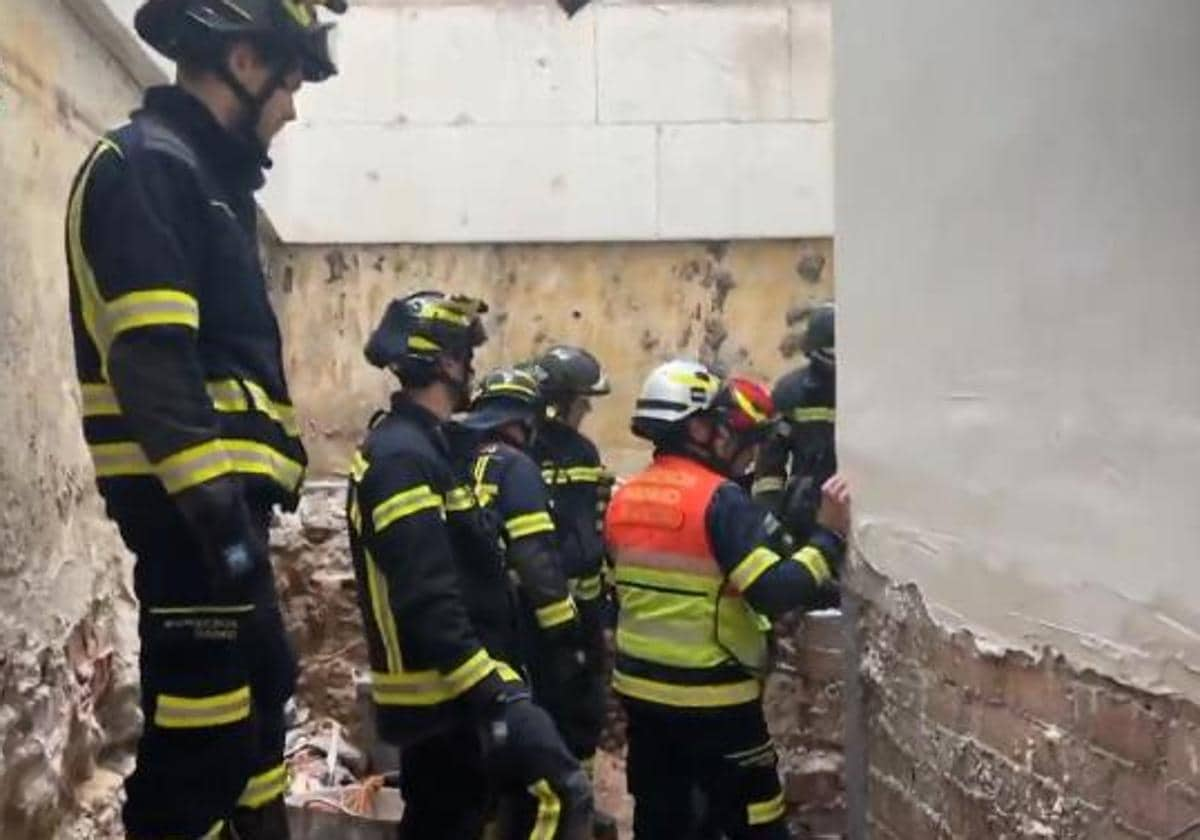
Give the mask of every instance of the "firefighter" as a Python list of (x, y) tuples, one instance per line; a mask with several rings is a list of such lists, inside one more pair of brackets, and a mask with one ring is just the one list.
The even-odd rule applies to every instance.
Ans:
[(809, 364), (785, 374), (774, 386), (772, 396), (780, 418), (776, 431), (763, 446), (756, 465), (753, 489), (754, 497), (777, 516), (794, 539), (803, 542), (812, 530), (820, 503), (822, 486), (837, 470), (835, 438), (836, 396), (835, 306), (823, 303), (810, 314), (803, 346)]
[(504, 549), (506, 566), (519, 584), (522, 660), (530, 675), (535, 701), (549, 711), (568, 747), (577, 757), (589, 743), (594, 753), (593, 733), (597, 730), (604, 711), (586, 691), (591, 667), (581, 630), (579, 610), (570, 590), (548, 492), (538, 466), (527, 452), (539, 436), (544, 406), (537, 379), (527, 367), (498, 368), (483, 378), (470, 412), (460, 424), (479, 436), (472, 448), (469, 473), (478, 503), (488, 512)]
[(270, 306), (258, 253), (254, 193), (263, 183), (271, 138), (295, 116), (294, 99), (303, 82), (320, 82), (336, 73), (326, 45), (331, 24), (320, 22), (312, 5), (282, 0), (242, 0), (237, 4), (199, 0), (149, 0), (134, 19), (139, 36), (177, 65), (177, 83), (150, 89), (129, 123), (101, 137), (74, 179), (65, 220), (71, 319), (86, 438), (107, 512), (136, 558), (134, 584), (140, 601), (141, 699), (145, 722), (122, 816), (132, 838), (286, 837), (283, 707), (294, 688), (295, 660), (285, 636), (267, 552), (267, 528), (271, 506), (294, 507), (306, 462), (284, 374), (279, 330)]
[(392, 302), (365, 350), (371, 364), (392, 370), (402, 384), (388, 411), (375, 419), (352, 465), (348, 503), (351, 544), (371, 668), (372, 693), (381, 737), (401, 747), (401, 787), (406, 803), (400, 837), (435, 840), (479, 837), (488, 820), (493, 797), (526, 796), (532, 804), (535, 838), (579, 838), (590, 829), (591, 789), (586, 777), (560, 738), (550, 717), (531, 701), (530, 692), (518, 674), (521, 665), (515, 600), (500, 552), (471, 486), (456, 477), (444, 425), (454, 411), (464, 408), (470, 392), (473, 352), (485, 339), (480, 316), (487, 309), (480, 301), (423, 291)]
[[(577, 732), (567, 741), (579, 759), (590, 766), (598, 746), (607, 692), (605, 630), (609, 592), (604, 577), (606, 553), (603, 536), (603, 515), (611, 491), (612, 477), (602, 464), (597, 446), (579, 430), (583, 421), (592, 409), (591, 399), (611, 393), (609, 382), (598, 360), (584, 348), (562, 345), (550, 348), (533, 363), (547, 405), (543, 424), (532, 448), (552, 497), (552, 508), (562, 557), (576, 604), (587, 649), (588, 668), (579, 687), (579, 701), (595, 709), (593, 729)], [(597, 827), (609, 820), (597, 814)]]
[(849, 512), (844, 480), (831, 479), (810, 542), (790, 555), (775, 550), (767, 515), (734, 480), (746, 471), (773, 420), (773, 406), (765, 388), (737, 376), (724, 381), (698, 362), (671, 361), (654, 370), (644, 384), (632, 421), (633, 433), (654, 443), (653, 464), (617, 490), (606, 515), (606, 534), (615, 565), (619, 611), (614, 689), (622, 698), (629, 718), (628, 787), (635, 800), (634, 835), (646, 839), (696, 837), (698, 830), (694, 793), (701, 792), (709, 820), (730, 838), (787, 838), (776, 754), (765, 725), (760, 700), (765, 673), (771, 619), (814, 602), (823, 586), (840, 572)]

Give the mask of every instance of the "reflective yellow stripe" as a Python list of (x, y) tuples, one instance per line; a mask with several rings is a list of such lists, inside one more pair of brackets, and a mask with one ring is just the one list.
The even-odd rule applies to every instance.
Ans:
[(286, 791), (288, 782), (288, 771), (286, 766), (282, 763), (262, 773), (252, 776), (248, 781), (236, 804), (240, 807), (255, 809), (260, 808), (283, 795)]
[(758, 424), (764, 423), (769, 419), (767, 414), (757, 408), (750, 399), (743, 394), (737, 387), (729, 389), (738, 405), (740, 409)]
[(218, 606), (157, 607), (148, 609), (151, 615), (225, 615), (244, 614), (252, 612), (255, 608), (251, 603), (242, 605)]
[(535, 610), (537, 622), (540, 628), (549, 629), (571, 621), (576, 617), (577, 613), (575, 605), (572, 599), (570, 597)]
[(355, 493), (351, 499), (349, 507), (349, 516), (351, 524), (356, 533), (362, 534), (362, 519), (361, 510)]
[(747, 807), (747, 823), (752, 826), (766, 824), (783, 818), (786, 811), (782, 792), (767, 801), (750, 803)]
[(568, 581), (572, 595), (577, 601), (590, 601), (600, 597), (603, 590), (603, 582), (602, 575), (598, 574), (593, 576), (584, 578), (573, 578)]
[(621, 562), (617, 565), (615, 578), (618, 585), (658, 587), (669, 589), (684, 595), (703, 596), (714, 598), (720, 590), (721, 580), (714, 575), (698, 574), (671, 570), (651, 569)]
[(548, 484), (595, 483), (603, 481), (607, 474), (603, 467), (572, 467), (564, 469), (554, 468), (547, 468), (542, 471), (543, 480)]
[[(294, 437), (299, 434), (293, 406), (271, 400), (262, 387), (253, 382), (231, 379), (206, 382), (206, 389), (215, 410), (224, 413), (235, 413), (255, 410), (267, 416), (281, 426), (288, 435)], [(104, 383), (86, 383), (81, 386), (84, 417), (119, 416), (121, 412), (117, 398), (111, 386)], [(247, 391), (251, 396), (251, 403), (246, 400)]]
[(85, 383), (81, 385), (82, 413), (84, 417), (118, 416), (122, 413), (114, 391), (109, 385), (98, 383)]
[(516, 383), (503, 382), (494, 384), (488, 386), (486, 392), (489, 395), (497, 393), (509, 392), (531, 397), (536, 399), (538, 396), (537, 392), (531, 388)]
[(435, 704), (448, 701), (463, 694), (490, 674), (498, 669), (498, 663), (490, 658), (486, 650), (480, 650), (452, 672), (448, 674), (432, 671), (387, 673), (372, 672), (372, 694), (375, 702), (384, 705), (418, 706)]
[(460, 512), (473, 509), (475, 506), (475, 500), (474, 495), (470, 488), (465, 486), (461, 486), (453, 489), (445, 495), (445, 508), (447, 512)]
[(350, 470), (350, 475), (355, 482), (360, 482), (369, 468), (369, 463), (358, 450), (352, 455)]
[(633, 698), (670, 706), (698, 708), (709, 708), (742, 704), (757, 701), (761, 694), (760, 684), (755, 680), (748, 680), (730, 684), (712, 685), (676, 685), (628, 675), (616, 670), (613, 677), (613, 689), (619, 693)]
[(142, 327), (172, 325), (183, 326), (194, 330), (199, 328), (199, 308), (196, 299), (191, 294), (171, 289), (153, 290), (130, 292), (115, 299), (107, 304), (105, 310), (109, 333), (113, 339), (126, 331)]
[(365, 551), (368, 594), (376, 626), (384, 645), (388, 670), (394, 672), (400, 672), (403, 666), (395, 618), (391, 608), (386, 579), (380, 571), (370, 551)]
[(408, 338), (407, 344), (409, 349), (420, 351), (432, 352), (436, 352), (442, 349), (440, 345), (433, 341), (418, 335), (413, 335)]
[(755, 480), (752, 485), (752, 495), (760, 495), (764, 493), (782, 491), (785, 486), (785, 482), (783, 478), (774, 476), (767, 476)]
[(102, 370), (106, 370), (108, 349), (111, 342), (111, 335), (107, 321), (103, 316), (104, 301), (90, 262), (87, 257), (83, 243), (83, 203), (95, 164), (104, 152), (113, 151), (120, 155), (119, 147), (106, 138), (102, 138), (89, 157), (70, 197), (68, 211), (67, 240), (72, 278), (79, 296), (81, 315), (90, 338), (100, 357)]
[(832, 574), (826, 559), (819, 550), (811, 546), (806, 546), (793, 555), (793, 559), (806, 567), (818, 585), (822, 585), (832, 579)]
[(154, 722), (157, 727), (172, 729), (184, 729), (212, 727), (233, 723), (249, 718), (251, 706), (250, 686), (244, 686), (233, 691), (217, 695), (202, 697), (182, 697), (162, 694), (158, 695)]
[(376, 533), (381, 532), (400, 519), (430, 509), (442, 510), (442, 501), (428, 485), (420, 485), (397, 493), (375, 507), (372, 513), (372, 519)]
[(670, 375), (670, 380), (691, 388), (697, 388), (707, 393), (715, 393), (719, 387), (719, 380), (715, 377), (710, 377), (702, 378), (695, 373), (677, 372)]
[(751, 551), (746, 557), (742, 559), (729, 575), (729, 580), (739, 591), (744, 592), (763, 574), (781, 560), (780, 556), (770, 549), (760, 546)]
[(540, 779), (528, 788), (529, 792), (537, 799), (538, 804), (535, 822), (532, 830), (529, 836), (529, 840), (553, 840), (558, 828), (561, 814), (561, 801), (549, 784), (545, 779)]
[(544, 532), (553, 532), (555, 528), (549, 513), (542, 511), (511, 518), (504, 523), (510, 539), (516, 539)]
[(253, 441), (233, 439), (218, 439), (183, 451), (165, 459), (156, 466), (151, 465), (137, 443), (94, 444), (89, 447), (98, 478), (157, 475), (170, 493), (175, 493), (228, 473), (245, 473), (267, 476), (293, 492), (298, 487), (303, 477), (304, 469), (302, 465), (282, 455), (266, 445)]
[(89, 446), (97, 478), (107, 478), (123, 476), (153, 475), (154, 471), (138, 444), (132, 443), (114, 443), (110, 444), (94, 444)]
[(313, 25), (314, 19), (311, 8), (306, 3), (299, 0), (281, 0), (282, 6), (300, 26), (307, 28)]
[(836, 423), (836, 409), (825, 407), (805, 407), (793, 409), (790, 413), (790, 417), (797, 422), (804, 423), (815, 422)]
[(220, 838), (225, 826), (225, 820), (218, 820), (205, 834), (201, 836), (200, 840), (217, 840)]

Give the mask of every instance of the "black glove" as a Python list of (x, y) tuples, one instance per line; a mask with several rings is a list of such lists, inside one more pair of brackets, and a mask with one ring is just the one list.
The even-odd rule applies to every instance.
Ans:
[(174, 500), (200, 545), (202, 557), (208, 571), (212, 593), (219, 603), (243, 603), (250, 600), (252, 582), (255, 576), (268, 562), (268, 548), (252, 525), (244, 497), (240, 480), (232, 476), (223, 476), (179, 493)]

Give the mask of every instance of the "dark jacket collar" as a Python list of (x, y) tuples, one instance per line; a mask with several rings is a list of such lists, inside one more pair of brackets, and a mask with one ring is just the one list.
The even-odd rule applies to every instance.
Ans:
[(202, 102), (178, 86), (164, 85), (149, 88), (146, 92), (142, 109), (133, 115), (146, 112), (158, 117), (184, 136), (195, 151), (202, 156), (215, 175), (238, 192), (252, 192), (262, 187), (264, 180), (263, 170), (271, 166), (271, 162), (257, 145), (224, 128)]
[(437, 415), (413, 401), (411, 397), (402, 391), (392, 393), (391, 402), (391, 415), (397, 417), (409, 420), (417, 425), (444, 450), (449, 449), (447, 440), (443, 430), (443, 422)]

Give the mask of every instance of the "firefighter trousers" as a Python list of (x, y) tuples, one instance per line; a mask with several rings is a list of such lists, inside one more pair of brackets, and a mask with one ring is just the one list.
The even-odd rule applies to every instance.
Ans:
[[(401, 790), (406, 804), (398, 836), (402, 840), (582, 840), (590, 836), (590, 821), (583, 827), (578, 812), (578, 791), (570, 788), (587, 782), (565, 747), (518, 755), (502, 747), (490, 756), (484, 754), (485, 737), (476, 727), (464, 724), (401, 749)], [(547, 733), (554, 727), (547, 715), (542, 718)], [(552, 744), (554, 739), (536, 738), (541, 743)], [(585, 792), (590, 816), (590, 790)]]
[(777, 772), (777, 757), (758, 703), (715, 709), (683, 709), (624, 699), (628, 720), (627, 784), (634, 801), (634, 835), (637, 840), (692, 840), (723, 836), (732, 840), (785, 840), (788, 836), (782, 791)]
[[(211, 595), (198, 544), (172, 503), (163, 496), (116, 517), (125, 541), (136, 557), (135, 584), (141, 604), (139, 621), (143, 733), (138, 745), (136, 768), (127, 780), (123, 819), (130, 839), (143, 840), (237, 837), (243, 840), (279, 840), (288, 836), (282, 798), (287, 782), (283, 756), (285, 728), (284, 705), (295, 688), (296, 660), (286, 636), (270, 569), (261, 568), (240, 603), (220, 603)], [(255, 527), (266, 537), (268, 510), (260, 505), (254, 512)]]

